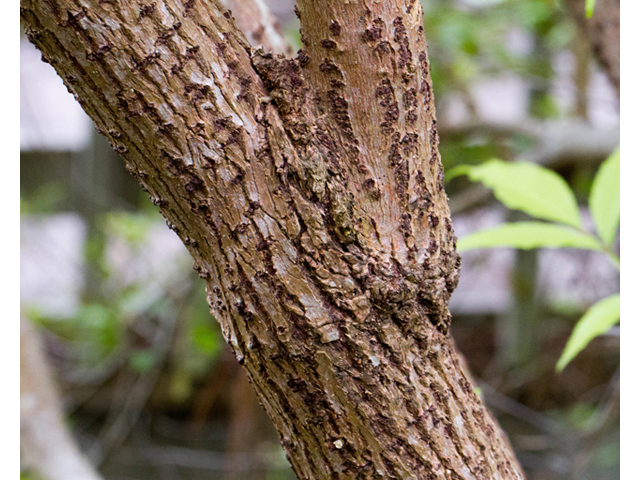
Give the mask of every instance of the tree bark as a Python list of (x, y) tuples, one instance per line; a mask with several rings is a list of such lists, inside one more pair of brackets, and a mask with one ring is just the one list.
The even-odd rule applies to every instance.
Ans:
[(585, 0), (566, 0), (567, 8), (581, 30), (588, 38), (594, 55), (609, 78), (619, 97), (620, 93), (620, 0), (596, 0), (592, 18), (585, 18)]
[(299, 479), (345, 478), (512, 479), (524, 478), (508, 443), (473, 390), (459, 362), (450, 337), (448, 300), (458, 281), (459, 265), (444, 186), (420, 2), (413, 0), (299, 2), (303, 46), (296, 60), (277, 58), (263, 50), (252, 50), (230, 15), (217, 1), (191, 0), (21, 0), (21, 18), (26, 32), (115, 149), (191, 252), (197, 270), (206, 283), (211, 310), (276, 427), (289, 460)]

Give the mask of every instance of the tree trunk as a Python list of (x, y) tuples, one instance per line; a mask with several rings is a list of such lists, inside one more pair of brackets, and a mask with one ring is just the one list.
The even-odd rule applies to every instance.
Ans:
[(83, 456), (65, 424), (63, 416), (63, 405), (53, 380), (37, 330), (26, 318), (21, 316), (20, 323), (20, 437), (21, 463), (38, 474), (44, 480), (102, 480), (87, 458)]
[(459, 265), (444, 186), (420, 2), (413, 0), (299, 2), (304, 48), (295, 60), (278, 59), (260, 49), (253, 51), (228, 12), (216, 1), (190, 0), (21, 0), (21, 18), (26, 32), (115, 149), (191, 252), (197, 270), (206, 283), (211, 310), (280, 435), (287, 455), (299, 479), (351, 478), (511, 479), (524, 478), (509, 445), (473, 390), (457, 358), (449, 332), (448, 300), (458, 281)]
[(619, 97), (620, 93), (620, 0), (596, 0), (592, 18), (585, 18), (585, 0), (565, 0), (569, 12), (588, 39), (595, 57), (598, 61), (614, 87)]

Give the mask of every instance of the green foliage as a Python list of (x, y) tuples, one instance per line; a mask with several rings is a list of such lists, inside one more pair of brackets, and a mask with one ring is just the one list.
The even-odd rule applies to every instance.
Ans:
[(300, 23), (297, 17), (292, 21), (283, 29), (283, 35), (285, 39), (292, 47), (295, 52), (303, 47), (301, 40), (300, 27)]
[(583, 350), (592, 339), (606, 332), (620, 320), (620, 294), (615, 294), (604, 299), (591, 306), (582, 318), (578, 321), (556, 366), (556, 371), (562, 371), (570, 361), (574, 359), (577, 354)]
[(20, 474), (20, 480), (41, 480), (41, 479), (37, 474), (37, 473), (28, 470), (26, 471), (22, 471)]
[(64, 186), (57, 182), (49, 182), (42, 185), (26, 196), (21, 195), (20, 200), (20, 211), (21, 215), (38, 214), (49, 214), (64, 208), (66, 200)]
[(105, 236), (99, 231), (90, 230), (84, 245), (84, 258), (86, 263), (93, 275), (105, 278), (108, 274), (109, 267), (104, 260), (106, 243), (105, 245)]
[(84, 367), (94, 367), (98, 366), (107, 360), (111, 354), (121, 347), (123, 340), (122, 326), (118, 319), (118, 314), (116, 310), (103, 304), (93, 302), (83, 304), (74, 317), (66, 319), (53, 319), (49, 318), (37, 309), (32, 307), (25, 308), (24, 313), (32, 322), (52, 332), (61, 340), (67, 342), (74, 347), (74, 359)]
[(497, 159), (493, 159), (477, 167), (461, 166), (454, 169), (449, 174), (450, 178), (463, 174), (467, 175), (472, 181), (479, 181), (488, 188), (492, 189), (497, 199), (509, 208), (523, 211), (533, 217), (560, 222), (577, 228), (581, 226), (580, 216), (576, 199), (567, 183), (556, 173), (535, 164), (525, 162), (507, 163)]
[(593, 14), (595, 6), (595, 0), (585, 0), (585, 14), (586, 18), (591, 18)]
[[(471, 119), (482, 112), (476, 111), (479, 106), (474, 100), (474, 87), (480, 82), (497, 77), (519, 77), (531, 90), (530, 103), (537, 116), (542, 118), (557, 117), (564, 114), (557, 101), (549, 92), (553, 73), (552, 61), (558, 51), (570, 48), (576, 32), (571, 19), (565, 14), (561, 0), (490, 0), (458, 3), (447, 0), (423, 0), (425, 35), (428, 41), (432, 83), (438, 108), (447, 101), (461, 102)], [(477, 164), (494, 157), (515, 158), (533, 146), (535, 140), (523, 134), (479, 131), (458, 133), (441, 129), (440, 151), (445, 169), (467, 164)]]
[(158, 360), (157, 355), (152, 349), (145, 349), (134, 352), (130, 355), (129, 360), (129, 364), (133, 370), (139, 373), (144, 373), (148, 371), (155, 366)]
[(84, 304), (69, 326), (74, 339), (82, 352), (85, 362), (90, 365), (98, 365), (102, 362), (120, 345), (122, 338), (122, 331), (117, 312), (105, 305), (97, 303)]
[(548, 93), (542, 94), (544, 95), (534, 97), (531, 101), (531, 112), (534, 117), (550, 119), (559, 119), (561, 116), (557, 102), (554, 96)]
[(609, 246), (613, 244), (620, 218), (620, 150), (618, 147), (601, 166), (594, 180), (589, 200), (589, 208), (597, 229), (598, 234), (604, 243)]
[(208, 357), (215, 357), (221, 348), (221, 343), (218, 334), (218, 330), (213, 328), (212, 321), (210, 318), (205, 321), (197, 321), (192, 325), (191, 336), (193, 344), (197, 351)]
[[(477, 165), (497, 156), (501, 152), (495, 143), (495, 138), (488, 134), (483, 133), (479, 133), (471, 136), (467, 135), (462, 135), (458, 136), (452, 135), (440, 144), (439, 149), (445, 171), (446, 171), (462, 163), (470, 165)], [(518, 139), (514, 139), (513, 144), (517, 143)], [(517, 149), (519, 145), (515, 145)]]
[[(620, 459), (620, 443), (610, 443), (599, 447), (593, 459), (594, 464), (603, 467), (608, 467), (615, 466), (619, 465)], [(621, 478), (617, 474), (616, 477), (612, 476), (609, 478)]]
[(581, 166), (571, 170), (566, 170), (568, 176), (567, 180), (579, 204), (587, 204), (597, 170), (598, 169), (590, 165)]
[(112, 212), (106, 215), (104, 231), (121, 238), (133, 245), (138, 245), (144, 242), (152, 225), (157, 224), (157, 213), (152, 214), (144, 213)]
[[(601, 166), (595, 177), (589, 198), (589, 207), (600, 239), (582, 231), (577, 201), (568, 184), (556, 173), (537, 165), (529, 163), (508, 163), (495, 159), (478, 166), (463, 165), (455, 168), (449, 173), (448, 178), (466, 174), (471, 180), (480, 182), (486, 187), (492, 189), (497, 199), (509, 208), (522, 211), (533, 217), (557, 222), (565, 225), (540, 222), (517, 222), (474, 233), (459, 240), (457, 246), (459, 252), (481, 248), (508, 247), (523, 249), (567, 247), (605, 252), (619, 269), (619, 257), (611, 249), (620, 220), (620, 152), (618, 148)], [(559, 372), (595, 337), (605, 332), (620, 320), (620, 297), (618, 293), (593, 305), (577, 323), (556, 367)]]
[(586, 431), (593, 426), (594, 422), (597, 421), (597, 405), (586, 402), (579, 402), (571, 408), (566, 417), (562, 418), (567, 425), (565, 427), (581, 431)]
[(457, 246), (458, 252), (482, 248), (509, 247), (527, 250), (537, 248), (551, 248), (566, 247), (593, 250), (602, 250), (602, 246), (593, 236), (562, 226), (539, 222), (517, 222), (503, 225), (471, 234), (459, 240)]
[[(433, 83), (436, 93), (436, 98), (440, 98), (443, 91), (463, 91), (472, 71), (475, 78), (491, 76), (495, 74), (510, 71), (526, 77), (532, 76), (548, 78), (550, 71), (548, 67), (549, 59), (535, 52), (523, 53), (510, 48), (509, 35), (516, 29), (528, 30), (541, 40), (541, 46), (554, 50), (566, 48), (572, 40), (574, 33), (571, 23), (562, 12), (559, 0), (504, 0), (490, 1), (463, 8), (456, 2), (448, 0), (422, 0), (425, 11), (425, 32), (428, 41)], [(546, 73), (541, 75), (541, 67)]]
[(474, 393), (479, 397), (484, 400), (484, 396), (483, 393), (482, 388), (478, 387), (474, 387)]
[(216, 358), (223, 344), (219, 329), (210, 315), (204, 290), (194, 273), (188, 267), (191, 262), (184, 262), (185, 270), (176, 281), (176, 286), (158, 293), (159, 288), (168, 288), (153, 281), (126, 283), (117, 275), (111, 275), (107, 268), (108, 263), (105, 259), (106, 245), (113, 239), (123, 242), (133, 251), (144, 249), (152, 228), (162, 222), (157, 211), (130, 213), (120, 211), (108, 213), (97, 218), (95, 233), (85, 244), (85, 256), (89, 258), (94, 269), (102, 269), (104, 274), (99, 277), (94, 294), (83, 297), (83, 302), (74, 318), (52, 319), (26, 304), (22, 310), (35, 322), (54, 333), (61, 341), (69, 346), (70, 357), (75, 365), (82, 370), (100, 369), (107, 365), (124, 360), (129, 368), (139, 374), (144, 374), (161, 362), (167, 353), (158, 351), (157, 346), (140, 341), (140, 332), (152, 333), (161, 323), (166, 325), (175, 322), (179, 329), (183, 329), (185, 342), (184, 348), (174, 348), (172, 361), (185, 369), (187, 376), (203, 376)]

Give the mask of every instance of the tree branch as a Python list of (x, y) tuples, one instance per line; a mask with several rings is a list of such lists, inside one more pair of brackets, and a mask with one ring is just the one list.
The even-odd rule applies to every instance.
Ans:
[(81, 453), (64, 423), (62, 402), (52, 380), (52, 376), (36, 329), (22, 316), (20, 322), (20, 369), (21, 373), (20, 390), (20, 413), (21, 433), (20, 437), (21, 457), (29, 468), (34, 469), (43, 480), (101, 480), (100, 476), (87, 459)]
[(590, 42), (594, 55), (602, 67), (620, 96), (620, 0), (596, 0), (592, 18), (586, 19), (585, 14), (585, 0), (566, 0), (566, 6), (580, 29), (585, 32)]
[(620, 144), (620, 130), (619, 126), (603, 128), (594, 126), (582, 121), (538, 121), (530, 119), (517, 123), (509, 123), (486, 121), (476, 121), (455, 125), (439, 124), (439, 131), (442, 138), (447, 137), (482, 133), (494, 136), (505, 136), (520, 135), (525, 136), (536, 141), (536, 145), (531, 148), (519, 159), (533, 162), (552, 168), (556, 168), (574, 162), (589, 164), (596, 164), (601, 162)]
[(447, 304), (458, 279), (459, 262), (445, 193), (420, 3), (414, 0), (301, 2), (299, 6), (305, 50), (294, 60), (280, 60), (261, 50), (253, 52), (225, 9), (217, 2), (159, 0), (155, 2), (108, 0), (22, 0), (21, 17), (26, 32), (108, 139), (188, 248), (206, 285), (211, 310), (275, 426), (298, 478), (523, 478), (515, 457), (461, 369), (448, 332), (451, 319)]

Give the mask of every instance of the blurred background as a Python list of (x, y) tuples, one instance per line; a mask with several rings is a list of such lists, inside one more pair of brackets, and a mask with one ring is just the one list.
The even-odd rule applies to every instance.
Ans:
[[(40, 61), (40, 54), (23, 38), (21, 42), (21, 280), (22, 316), (36, 326), (64, 406), (65, 420), (82, 451), (109, 480), (250, 479), (295, 479), (273, 429), (208, 310), (203, 283), (194, 271), (187, 251), (85, 115), (50, 66)], [(619, 326), (593, 341), (560, 375), (553, 370), (575, 322), (591, 304), (619, 290), (619, 274), (602, 253), (568, 249), (525, 251), (494, 249), (463, 253), (461, 281), (452, 298), (453, 335), (480, 387), (486, 402), (508, 435), (530, 480), (619, 479)], [(533, 161), (556, 171), (572, 186), (589, 225), (586, 201), (596, 170), (619, 143), (619, 101), (615, 90), (592, 56), (588, 42), (569, 15), (562, 0), (423, 0), (444, 171), (461, 164), (477, 165), (493, 157)], [(457, 177), (447, 184), (456, 236), (521, 218), (498, 203), (488, 189)], [(292, 1), (269, 1), (289, 41), (299, 49), (299, 34)], [(38, 479), (37, 460), (26, 445), (21, 453), (22, 479)]]

